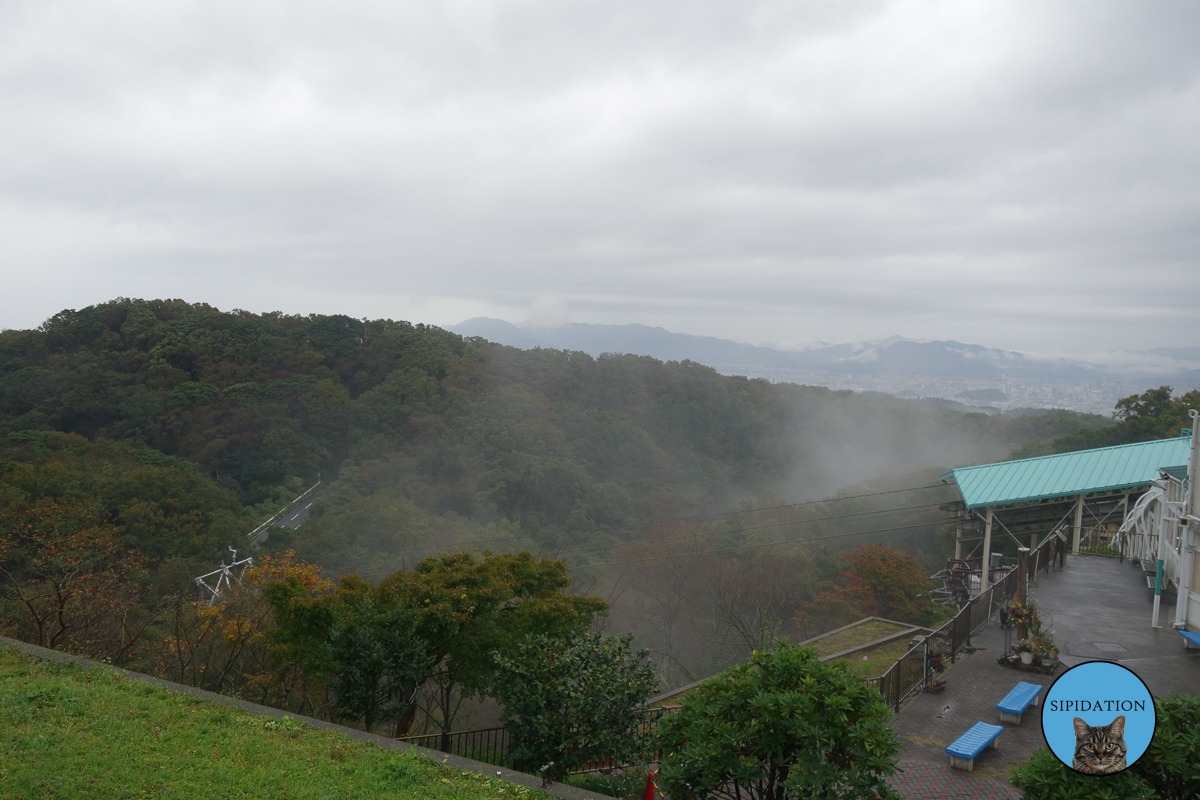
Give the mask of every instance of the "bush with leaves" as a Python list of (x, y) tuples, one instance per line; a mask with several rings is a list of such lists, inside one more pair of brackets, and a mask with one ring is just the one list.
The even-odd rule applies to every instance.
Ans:
[(255, 563), (211, 601), (187, 599), (182, 587), (175, 587), (178, 599), (166, 610), (161, 623), (162, 640), (143, 649), (144, 669), (160, 677), (213, 692), (235, 695), (302, 713), (317, 713), (322, 704), (313, 684), (287, 665), (280, 669), (271, 662), (268, 638), (278, 623), (270, 599), (264, 595), (264, 587), (288, 580), (306, 594), (326, 594), (334, 585), (322, 577), (318, 566), (297, 559), (292, 551), (255, 555)]
[(1157, 719), (1155, 734), (1146, 752), (1127, 770), (1118, 775), (1101, 779), (1077, 773), (1063, 764), (1047, 748), (1035, 751), (1027, 764), (1014, 771), (1011, 783), (1024, 791), (1026, 800), (1071, 800), (1089, 798), (1106, 798), (1110, 800), (1190, 800), (1200, 796), (1200, 695), (1190, 694), (1154, 700)]
[(684, 697), (680, 711), (666, 718), (659, 726), (662, 751), (661, 785), (672, 798), (751, 797), (778, 800), (797, 798), (900, 798), (884, 779), (894, 773), (899, 740), (887, 723), (890, 713), (876, 689), (864, 683), (844, 661), (820, 662), (813, 648), (783, 645), (771, 651), (756, 651), (749, 661), (700, 684)]
[(631, 634), (622, 638), (576, 631), (563, 638), (535, 635), (527, 637), (511, 656), (494, 655), (500, 669), (495, 694), (505, 707), (505, 723), (513, 737), (512, 756), (529, 772), (553, 762), (546, 774), (557, 781), (591, 761), (619, 765), (644, 761), (644, 744), (637, 732), (645, 702), (658, 683), (653, 671), (645, 662), (649, 651), (630, 652)]
[(1160, 797), (1131, 769), (1112, 776), (1098, 777), (1079, 773), (1061, 763), (1049, 749), (1041, 748), (1033, 752), (1028, 763), (1014, 770), (1010, 783), (1023, 791), (1024, 800), (1156, 800)]
[(1157, 721), (1155, 733), (1147, 752), (1134, 764), (1130, 771), (1136, 773), (1165, 800), (1189, 800), (1200, 797), (1200, 694), (1172, 695), (1165, 699), (1154, 699)]

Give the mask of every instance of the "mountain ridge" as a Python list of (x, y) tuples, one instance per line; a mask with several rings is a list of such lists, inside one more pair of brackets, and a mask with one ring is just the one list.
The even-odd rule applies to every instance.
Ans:
[[(1156, 376), (1065, 357), (1043, 357), (949, 340), (922, 341), (893, 336), (882, 340), (837, 344), (820, 343), (793, 351), (714, 337), (677, 333), (658, 327), (637, 324), (611, 325), (591, 323), (569, 323), (552, 326), (520, 326), (498, 319), (477, 316), (446, 328), (463, 336), (478, 336), (501, 344), (528, 349), (535, 347), (584, 351), (596, 357), (604, 353), (629, 353), (673, 361), (692, 360), (724, 371), (747, 372), (758, 368), (884, 376), (930, 376), (975, 380), (1030, 379), (1087, 382), (1132, 380), (1149, 385), (1155, 381), (1191, 383), (1200, 379), (1195, 359), (1200, 360), (1200, 348), (1158, 348), (1143, 355), (1154, 357)], [(1137, 361), (1138, 353), (1125, 353), (1122, 362)]]

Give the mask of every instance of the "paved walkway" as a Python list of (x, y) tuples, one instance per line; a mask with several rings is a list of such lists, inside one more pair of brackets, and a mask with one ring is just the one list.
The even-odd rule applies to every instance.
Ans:
[(1182, 637), (1174, 630), (1175, 594), (1163, 594), (1160, 615), (1160, 629), (1151, 628), (1153, 593), (1147, 588), (1141, 569), (1116, 559), (1091, 556), (1068, 557), (1065, 570), (1048, 575), (1040, 574), (1037, 585), (1031, 587), (1031, 596), (1037, 601), (1044, 628), (1047, 624), (1059, 648), (1062, 661), (1068, 667), (1087, 661), (1106, 660), (1122, 664), (1139, 675), (1154, 696), (1166, 698), (1171, 693), (1200, 693), (1200, 650), (1184, 650)]
[(1164, 597), (1162, 615), (1165, 626), (1157, 630), (1150, 628), (1152, 598), (1139, 569), (1111, 558), (1069, 556), (1062, 572), (1041, 573), (1029, 591), (1061, 652), (1062, 664), (1053, 676), (1016, 671), (997, 664), (1005, 645), (1004, 632), (994, 618), (971, 639), (977, 652), (962, 657), (944, 676), (948, 689), (940, 695), (921, 694), (909, 700), (891, 722), (906, 749), (899, 766), (905, 771), (891, 782), (908, 800), (951, 800), (975, 798), (1019, 798), (1022, 794), (1008, 783), (1011, 771), (1026, 761), (1033, 750), (1046, 746), (1041, 730), (1041, 706), (1027, 710), (1019, 726), (1007, 722), (996, 749), (989, 749), (976, 760), (973, 774), (950, 768), (944, 748), (979, 720), (1000, 725), (995, 705), (1019, 680), (1049, 686), (1066, 668), (1090, 660), (1110, 660), (1123, 664), (1139, 674), (1155, 696), (1200, 692), (1200, 652), (1183, 650), (1182, 639), (1170, 626), (1174, 611), (1174, 597)]

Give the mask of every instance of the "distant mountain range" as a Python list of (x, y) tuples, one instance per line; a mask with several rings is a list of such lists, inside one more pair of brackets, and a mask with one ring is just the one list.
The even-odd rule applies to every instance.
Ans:
[(1152, 386), (1168, 383), (1180, 390), (1200, 387), (1200, 347), (1160, 348), (1143, 353), (1110, 354), (1103, 364), (1063, 358), (1048, 358), (951, 341), (916, 341), (894, 336), (880, 341), (843, 344), (817, 344), (801, 350), (783, 350), (710, 337), (675, 333), (660, 328), (634, 324), (616, 325), (573, 323), (549, 327), (518, 326), (502, 320), (479, 317), (451, 326), (447, 329), (464, 336), (478, 336), (494, 342), (525, 349), (538, 347), (583, 351), (595, 356), (605, 353), (628, 353), (651, 356), (666, 361), (692, 360), (726, 373), (764, 375), (781, 371), (807, 373), (838, 373), (846, 375), (913, 377), (919, 376), (996, 381), (1007, 379), (1034, 379), (1075, 382), (1127, 381)]

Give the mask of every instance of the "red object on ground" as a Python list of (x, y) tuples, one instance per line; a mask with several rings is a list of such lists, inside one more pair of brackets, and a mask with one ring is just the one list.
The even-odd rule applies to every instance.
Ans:
[(656, 795), (655, 792), (655, 788), (653, 780), (653, 774), (651, 771), (648, 775), (643, 797), (643, 800), (655, 800)]

